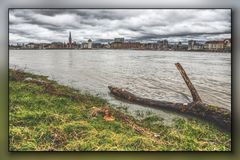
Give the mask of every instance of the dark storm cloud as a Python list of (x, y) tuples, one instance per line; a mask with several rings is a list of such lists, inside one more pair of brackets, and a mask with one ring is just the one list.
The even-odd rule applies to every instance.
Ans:
[(84, 18), (88, 18), (105, 19), (112, 19), (110, 20), (117, 19), (121, 19), (125, 18), (126, 15), (120, 13), (119, 15), (118, 12), (114, 12), (107, 10), (98, 10), (94, 9), (90, 10), (82, 9), (81, 10), (77, 9), (45, 9), (43, 10), (33, 10), (34, 13), (39, 14), (45, 15), (48, 16), (54, 16), (58, 14), (75, 14)]
[(116, 37), (123, 37), (126, 39), (140, 41), (154, 41), (158, 39), (166, 38), (170, 40), (186, 40), (192, 38), (203, 40), (226, 38), (230, 38), (231, 28), (231, 11), (226, 9), (202, 9), (198, 10), (190, 9), (121, 9), (59, 9), (15, 9), (9, 11), (9, 22), (10, 42), (13, 43), (21, 42), (26, 43), (31, 41), (38, 42), (67, 41), (68, 37), (68, 32), (71, 31), (74, 40), (78, 42), (81, 41), (85, 41), (90, 38), (96, 41), (100, 41), (105, 42)]
[(201, 32), (203, 33), (190, 33), (192, 34), (186, 33), (170, 34), (165, 35), (151, 34), (146, 35), (142, 36), (139, 38), (136, 37), (135, 39), (142, 39), (140, 40), (149, 39), (157, 39), (162, 38), (177, 37), (195, 37), (203, 35), (207, 35), (209, 36), (216, 35), (227, 34), (230, 32), (223, 32), (209, 33), (205, 33)]

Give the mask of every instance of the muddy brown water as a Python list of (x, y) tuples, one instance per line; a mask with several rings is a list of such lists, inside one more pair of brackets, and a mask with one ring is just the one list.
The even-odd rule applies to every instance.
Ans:
[(117, 100), (109, 94), (108, 85), (125, 88), (129, 91), (139, 96), (159, 100), (187, 103), (192, 101), (191, 95), (183, 79), (174, 64), (177, 62), (181, 63), (198, 92), (204, 102), (231, 110), (231, 53), (201, 52), (188, 52), (166, 51), (153, 51), (121, 50), (9, 50), (9, 64), (10, 68), (17, 68), (37, 74), (47, 75), (51, 79), (58, 81), (61, 84), (67, 85), (88, 93), (99, 96), (106, 99), (111, 103), (120, 106), (126, 106), (130, 112), (138, 116), (140, 111), (144, 114), (151, 112), (169, 121), (179, 116), (175, 114), (142, 106), (127, 103)]

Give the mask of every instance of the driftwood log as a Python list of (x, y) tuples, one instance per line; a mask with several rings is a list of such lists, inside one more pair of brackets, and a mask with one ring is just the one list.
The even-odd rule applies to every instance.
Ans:
[(216, 125), (222, 129), (226, 131), (231, 131), (231, 113), (230, 111), (226, 109), (213, 106), (203, 103), (197, 91), (191, 82), (185, 71), (179, 63), (175, 63), (176, 66), (183, 78), (191, 93), (193, 100), (193, 102), (189, 103), (175, 103), (163, 101), (153, 100), (151, 99), (138, 97), (124, 89), (111, 86), (108, 86), (109, 89), (111, 93), (112, 94), (117, 97), (124, 100), (138, 104), (152, 107), (156, 108), (169, 110), (197, 117), (203, 120), (207, 121)]

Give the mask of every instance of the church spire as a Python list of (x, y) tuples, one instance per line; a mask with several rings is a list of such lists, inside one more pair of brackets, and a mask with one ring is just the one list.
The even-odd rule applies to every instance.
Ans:
[(71, 32), (69, 32), (69, 45), (71, 46), (72, 45), (72, 41)]

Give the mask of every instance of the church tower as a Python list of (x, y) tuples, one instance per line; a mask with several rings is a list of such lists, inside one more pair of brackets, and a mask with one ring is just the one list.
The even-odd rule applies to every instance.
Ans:
[(69, 32), (69, 48), (72, 48), (72, 41), (71, 32)]

